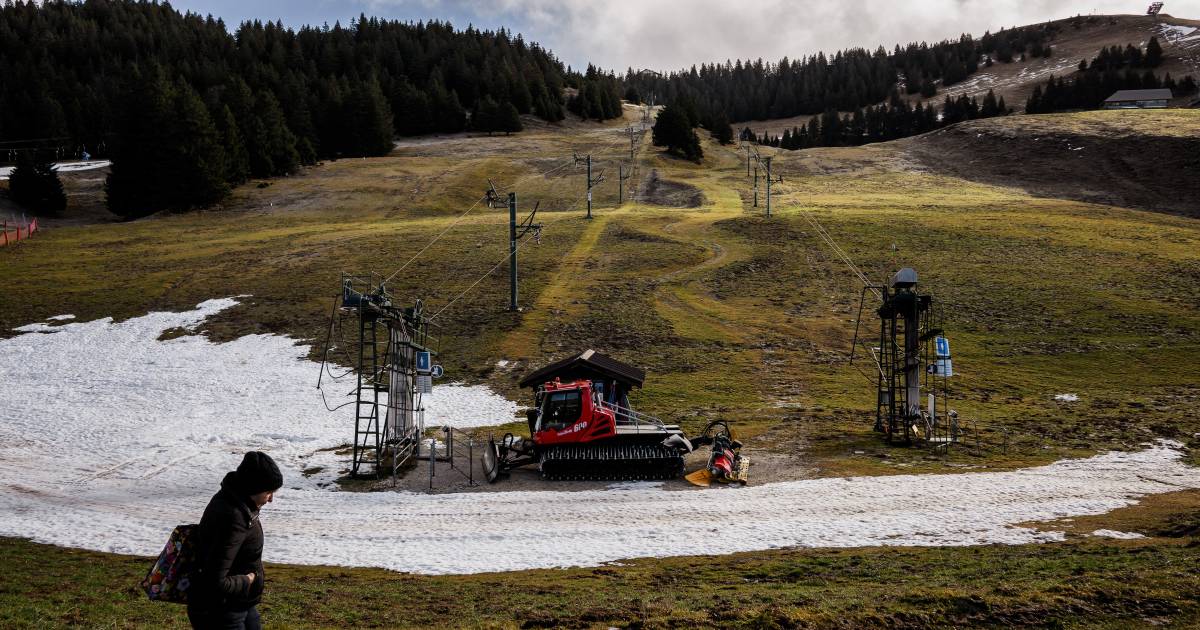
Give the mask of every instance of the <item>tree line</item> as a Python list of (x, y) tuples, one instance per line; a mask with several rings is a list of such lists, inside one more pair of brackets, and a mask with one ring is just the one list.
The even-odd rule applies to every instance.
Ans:
[(963, 95), (956, 98), (946, 97), (940, 113), (934, 105), (918, 102), (915, 107), (900, 95), (899, 90), (894, 90), (886, 103), (860, 108), (840, 116), (836, 110), (830, 109), (818, 116), (814, 116), (805, 124), (785, 130), (782, 135), (755, 134), (749, 127), (742, 129), (741, 138), (755, 143), (791, 150), (830, 146), (854, 146), (897, 139), (926, 132), (962, 121), (1005, 115), (1011, 112), (1003, 98), (997, 98), (991, 89), (981, 102), (976, 98)]
[(627, 98), (654, 99), (659, 103), (692, 102), (704, 127), (710, 127), (721, 113), (733, 120), (785, 118), (802, 115), (823, 115), (827, 110), (850, 111), (887, 102), (899, 76), (902, 89), (909, 94), (936, 95), (939, 89), (961, 82), (979, 69), (980, 63), (1011, 62), (1016, 56), (1049, 54), (1048, 40), (1062, 28), (1059, 22), (991, 32), (977, 39), (967, 35), (933, 44), (917, 43), (896, 47), (890, 54), (881, 47), (872, 52), (859, 48), (840, 51), (830, 56), (820, 53), (797, 60), (785, 58), (775, 63), (753, 60), (708, 64), (666, 74), (628, 69), (623, 79)]
[(1033, 114), (1082, 109), (1095, 109), (1102, 106), (1106, 98), (1120, 90), (1168, 88), (1178, 97), (1197, 93), (1197, 82), (1190, 74), (1177, 82), (1168, 72), (1161, 78), (1152, 71), (1162, 63), (1163, 51), (1156, 37), (1151, 37), (1144, 50), (1129, 43), (1124, 48), (1115, 45), (1103, 48), (1091, 61), (1081, 60), (1077, 70), (1072, 77), (1051, 77), (1044, 83), (1036, 86), (1025, 104), (1025, 112)]
[(506, 31), (457, 30), (445, 22), (409, 23), (361, 17), (349, 26), (286, 28), (280, 23), (246, 22), (231, 34), (221, 20), (177, 11), (166, 3), (125, 0), (86, 0), (82, 2), (5, 2), (0, 16), (0, 142), (22, 141), (28, 146), (83, 146), (95, 156), (110, 156), (115, 162), (108, 188), (110, 209), (130, 217), (164, 209), (183, 209), (213, 203), (246, 178), (284, 175), (319, 159), (384, 154), (391, 149), (393, 136), (437, 132), (518, 130), (521, 113), (556, 122), (565, 116), (564, 88), (575, 87), (579, 94), (599, 88), (601, 111), (586, 108), (588, 118), (615, 116), (610, 95), (620, 88), (615, 78), (574, 74), (546, 50)]

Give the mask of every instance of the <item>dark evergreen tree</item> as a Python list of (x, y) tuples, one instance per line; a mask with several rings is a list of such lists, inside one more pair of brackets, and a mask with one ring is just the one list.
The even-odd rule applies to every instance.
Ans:
[(120, 125), (120, 140), (113, 153), (111, 171), (106, 181), (107, 203), (110, 211), (127, 218), (137, 218), (162, 209), (181, 210), (213, 204), (230, 192), (226, 180), (228, 167), (220, 136), (205, 106), (193, 89), (185, 83), (169, 84), (158, 69), (153, 69), (145, 80), (135, 76), (132, 80), (134, 87), (128, 91)]
[(32, 213), (39, 215), (57, 215), (65, 211), (67, 200), (64, 189), (51, 159), (39, 157), (34, 151), (22, 151), (17, 154), (16, 165), (9, 178), (9, 195), (12, 200)]
[(702, 159), (703, 155), (699, 140), (683, 108), (675, 103), (663, 108), (656, 117), (656, 122), (652, 129), (652, 140), (654, 145), (666, 147), (668, 152), (689, 160), (698, 162)]
[(1000, 108), (993, 90), (989, 89), (983, 101), (980, 111), (980, 116), (984, 118), (992, 117), (1000, 114)]
[(515, 106), (511, 103), (504, 103), (499, 109), (497, 123), (497, 129), (503, 131), (507, 134), (521, 131), (523, 128), (520, 116)]
[(480, 132), (486, 132), (490, 135), (498, 129), (498, 105), (495, 100), (490, 97), (485, 97), (477, 103), (471, 114), (470, 126), (473, 131)]
[(937, 94), (937, 88), (935, 82), (932, 80), (927, 78), (922, 84), (920, 91), (921, 96), (925, 98), (931, 98)]
[(366, 81), (354, 85), (347, 99), (344, 116), (357, 124), (348, 126), (343, 153), (349, 156), (384, 156), (392, 150), (394, 137), (393, 116), (389, 105), (376, 81)]
[[(250, 137), (252, 173), (258, 177), (264, 177), (290, 174), (298, 169), (300, 160), (295, 137), (285, 124), (283, 113), (273, 93), (264, 91), (255, 96), (254, 122), (255, 137)], [(340, 152), (344, 152), (350, 147), (347, 143), (350, 139), (343, 136), (337, 145)]]
[(229, 184), (236, 185), (244, 182), (249, 178), (250, 172), (249, 156), (243, 138), (232, 113), (228, 106), (222, 105), (220, 113), (216, 118), (217, 128), (225, 154), (225, 162), (226, 166), (225, 179)]
[(732, 144), (734, 133), (727, 116), (723, 112), (717, 116), (713, 124), (712, 135), (720, 144), (725, 145)]
[(1146, 67), (1153, 68), (1157, 67), (1162, 63), (1163, 51), (1156, 37), (1152, 35), (1147, 44), (1143, 62)]

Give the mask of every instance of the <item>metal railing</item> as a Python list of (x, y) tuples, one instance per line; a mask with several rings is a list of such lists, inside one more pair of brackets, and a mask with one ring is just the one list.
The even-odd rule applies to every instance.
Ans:
[(665, 426), (664, 422), (657, 418), (640, 412), (604, 401), (600, 401), (600, 405), (602, 409), (613, 412), (619, 425), (620, 423), (637, 425), (644, 424), (653, 424), (660, 428)]
[[(449, 463), (450, 469), (460, 474), (468, 480), (469, 486), (477, 486), (473, 476), (474, 464), (474, 440), (473, 436), (459, 429), (444, 425), (441, 429), (443, 436), (442, 443), (442, 455), (438, 456), (437, 439), (427, 438), (429, 447), (427, 457), (429, 464), (429, 489), (433, 490), (433, 481), (436, 474), (436, 462), (441, 461)], [(455, 461), (465, 455), (466, 459), (466, 471), (459, 468)]]

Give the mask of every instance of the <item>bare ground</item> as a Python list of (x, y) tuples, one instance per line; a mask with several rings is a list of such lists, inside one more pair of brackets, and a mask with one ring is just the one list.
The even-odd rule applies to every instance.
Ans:
[[(901, 142), (906, 154), (929, 169), (981, 183), (1021, 188), (1034, 196), (1060, 198), (1196, 217), (1200, 217), (1200, 137), (1167, 130), (1160, 134), (1099, 134), (1066, 128), (1045, 128), (1040, 131), (976, 121), (957, 125)], [(1146, 117), (1150, 112), (1114, 112), (1126, 116)]]
[(653, 169), (637, 199), (643, 203), (667, 207), (682, 208), (699, 208), (705, 201), (703, 193), (700, 189), (685, 183), (662, 179), (657, 169)]

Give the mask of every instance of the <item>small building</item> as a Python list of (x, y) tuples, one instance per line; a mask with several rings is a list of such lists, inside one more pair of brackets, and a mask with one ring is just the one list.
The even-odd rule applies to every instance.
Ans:
[(1103, 109), (1133, 109), (1156, 108), (1166, 108), (1173, 95), (1170, 89), (1163, 88), (1155, 89), (1119, 90), (1104, 101)]
[(544, 383), (558, 378), (565, 382), (581, 379), (592, 380), (593, 387), (605, 401), (629, 410), (628, 394), (634, 388), (641, 388), (647, 376), (642, 369), (626, 364), (601, 353), (589, 349), (543, 367), (523, 378), (519, 383), (520, 387), (537, 389)]

